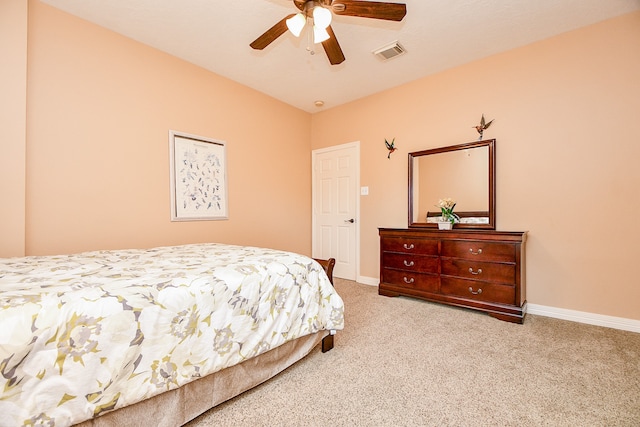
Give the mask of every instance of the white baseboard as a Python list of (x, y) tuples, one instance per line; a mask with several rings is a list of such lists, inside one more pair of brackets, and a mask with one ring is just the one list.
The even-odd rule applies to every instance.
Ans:
[[(606, 327), (640, 333), (640, 320), (629, 319), (572, 310), (527, 303), (526, 308), (526, 312), (530, 314), (537, 315), (588, 324)], [(378, 286), (380, 278), (376, 277), (358, 276), (357, 282), (363, 284), (373, 286)]]
[(378, 286), (379, 282), (379, 277), (358, 276), (356, 281), (359, 283), (372, 286)]
[(640, 320), (629, 319), (572, 310), (559, 308), (527, 303), (526, 312), (530, 314), (537, 315), (588, 324), (640, 333)]

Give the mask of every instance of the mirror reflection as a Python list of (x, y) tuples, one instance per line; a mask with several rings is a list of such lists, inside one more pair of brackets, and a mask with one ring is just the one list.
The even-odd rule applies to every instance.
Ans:
[(409, 154), (409, 227), (436, 227), (441, 217), (441, 212), (437, 205), (440, 199), (449, 198), (455, 200), (456, 204), (454, 211), (460, 218), (453, 228), (495, 228), (495, 198), (494, 153), (495, 140), (487, 140), (416, 152)]

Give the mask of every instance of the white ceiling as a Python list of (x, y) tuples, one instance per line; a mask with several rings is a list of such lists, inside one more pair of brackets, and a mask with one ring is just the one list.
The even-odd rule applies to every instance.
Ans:
[[(287, 32), (262, 51), (253, 50), (248, 44), (286, 15), (298, 11), (291, 0), (40, 0), (45, 3), (183, 59), (311, 113), (336, 106), (446, 69), (610, 18), (640, 9), (640, 0), (405, 0), (407, 15), (401, 23), (371, 19), (334, 15), (332, 26), (346, 58), (342, 65), (330, 66), (321, 45), (314, 47), (314, 56), (307, 49), (307, 39), (305, 31), (299, 39)], [(407, 50), (405, 54), (386, 61), (379, 60), (371, 52), (396, 40)], [(314, 105), (315, 100), (323, 100), (326, 104), (320, 108)], [(402, 0), (386, 0), (398, 3)]]

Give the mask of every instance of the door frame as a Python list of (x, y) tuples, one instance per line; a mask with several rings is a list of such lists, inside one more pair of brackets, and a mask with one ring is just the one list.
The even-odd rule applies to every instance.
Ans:
[(316, 203), (316, 163), (317, 155), (326, 153), (332, 151), (355, 148), (357, 158), (354, 163), (355, 171), (355, 205), (356, 210), (355, 217), (355, 228), (354, 257), (356, 265), (356, 282), (360, 277), (360, 164), (361, 158), (360, 141), (353, 142), (312, 150), (312, 241), (312, 256), (315, 246), (315, 241), (317, 232)]

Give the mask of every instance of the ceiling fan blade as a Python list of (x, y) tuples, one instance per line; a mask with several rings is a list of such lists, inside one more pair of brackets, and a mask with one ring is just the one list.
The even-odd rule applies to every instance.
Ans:
[(326, 53), (329, 60), (332, 65), (337, 65), (341, 63), (346, 59), (341, 48), (338, 42), (334, 32), (330, 25), (326, 29), (330, 37), (325, 41), (321, 43)]
[(277, 23), (250, 44), (253, 49), (262, 50), (279, 37), (286, 32), (288, 28), (286, 24), (286, 20), (294, 16), (294, 14), (290, 14)]
[(397, 21), (401, 21), (406, 14), (406, 5), (401, 3), (378, 2), (353, 0), (335, 0), (332, 4), (333, 12), (337, 15), (341, 15), (361, 17)]

